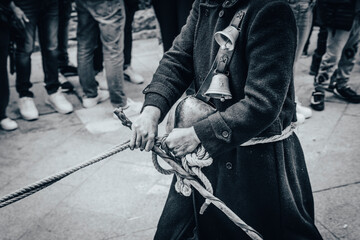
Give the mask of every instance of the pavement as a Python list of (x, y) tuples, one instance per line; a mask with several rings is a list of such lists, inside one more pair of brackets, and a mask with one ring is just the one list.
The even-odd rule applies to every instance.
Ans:
[[(22, 200), (0, 209), (0, 240), (67, 240), (78, 239), (97, 240), (102, 239), (141, 240), (152, 239), (167, 195), (171, 177), (159, 174), (154, 168), (151, 161), (151, 153), (126, 150), (107, 159), (83, 169), (44, 189)], [(7, 114), (18, 121), (19, 129), (12, 132), (0, 131), (0, 197), (49, 176), (84, 162), (106, 151), (130, 138), (130, 131), (112, 116), (113, 109), (108, 101), (90, 109), (83, 109), (80, 102), (81, 90), (77, 77), (69, 78), (76, 88), (76, 94), (72, 93), (66, 96), (73, 104), (75, 108), (74, 113), (66, 115), (59, 114), (44, 103), (46, 93), (42, 83), (43, 79), (40, 52), (32, 55), (32, 80), (36, 103), (40, 112), (40, 119), (30, 122), (21, 119), (18, 112), (14, 76), (10, 76), (11, 88), (11, 98)], [(325, 112), (313, 112), (313, 116), (296, 129), (304, 150), (314, 196), (316, 223), (324, 239), (334, 240), (339, 239), (356, 240), (360, 239), (360, 147), (360, 109), (359, 105), (348, 103), (327, 92)], [(125, 89), (129, 97), (137, 101), (143, 101), (142, 89), (149, 83), (162, 55), (162, 48), (157, 39), (134, 40), (132, 67), (146, 78), (146, 82), (140, 86), (125, 82)], [(311, 57), (305, 57), (300, 59), (295, 75), (296, 92), (303, 105), (309, 105), (313, 79), (308, 73)], [(353, 72), (350, 82), (354, 89), (360, 90), (360, 68), (358, 63)], [(309, 54), (313, 52), (316, 42), (316, 30), (311, 40)], [(69, 51), (71, 60), (76, 64), (76, 49), (72, 47)], [(164, 132), (164, 123), (159, 128), (159, 136)]]

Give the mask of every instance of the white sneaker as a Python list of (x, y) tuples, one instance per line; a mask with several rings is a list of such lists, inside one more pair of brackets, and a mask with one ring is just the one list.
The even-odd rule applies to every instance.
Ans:
[(128, 66), (124, 72), (124, 79), (133, 83), (138, 84), (142, 84), (144, 82), (144, 78), (139, 74), (134, 71), (131, 66)]
[(310, 108), (302, 106), (300, 102), (297, 102), (296, 108), (296, 112), (303, 115), (305, 118), (306, 119), (310, 118), (312, 115), (312, 110)]
[(100, 90), (99, 88), (98, 93), (99, 94), (95, 97), (91, 98), (87, 97), (83, 97), (82, 101), (84, 109), (85, 108), (90, 108), (96, 106), (97, 104), (102, 102), (108, 99), (109, 97), (109, 92), (105, 90)]
[(140, 114), (141, 108), (142, 110), (143, 103), (134, 101), (133, 100), (128, 98), (127, 100), (127, 104), (123, 107), (122, 108), (126, 116), (133, 116), (139, 114)]
[(33, 98), (29, 97), (22, 97), (21, 99), (20, 97), (18, 104), (21, 116), (22, 116), (22, 118), (29, 121), (38, 119), (39, 115), (39, 113), (35, 105)]
[(61, 91), (62, 90), (58, 90), (57, 92), (50, 95), (48, 97), (46, 100), (46, 103), (52, 107), (58, 112), (63, 114), (67, 114), (72, 112), (73, 111), (73, 107), (71, 103), (69, 102)]
[(13, 120), (9, 118), (6, 118), (1, 120), (0, 124), (2, 128), (3, 129), (7, 131), (11, 131), (16, 129), (18, 128), (18, 124)]
[(310, 118), (312, 115), (312, 110), (310, 108), (306, 107), (303, 106), (300, 101), (299, 101), (297, 96), (295, 96), (296, 108), (296, 112), (303, 115), (305, 118), (306, 119)]
[(297, 120), (296, 124), (299, 125), (303, 124), (305, 121), (305, 116), (299, 113), (296, 113)]

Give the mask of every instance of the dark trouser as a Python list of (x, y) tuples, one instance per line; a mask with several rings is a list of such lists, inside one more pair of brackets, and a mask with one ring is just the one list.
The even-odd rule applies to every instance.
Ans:
[(72, 5), (71, 7), (72, 1), (70, 0), (59, 0), (59, 16), (58, 37), (58, 62), (59, 66), (67, 66), (69, 63), (69, 58), (67, 50), (68, 50), (68, 38), (69, 24), (71, 12), (72, 10)]
[(183, 25), (185, 25), (187, 17), (189, 14), (192, 7), (193, 0), (177, 0), (173, 1), (165, 0), (153, 0), (152, 2), (158, 22), (159, 22), (161, 33), (164, 51), (165, 52), (170, 49), (175, 38), (180, 32)]
[(7, 24), (0, 21), (0, 120), (6, 118), (6, 109), (8, 105), (9, 101), (9, 84), (7, 70), (7, 61), (9, 42), (9, 28)]
[(317, 43), (317, 47), (315, 50), (313, 55), (311, 64), (310, 69), (312, 71), (317, 75), (321, 60), (326, 51), (327, 34), (327, 28), (325, 27), (320, 27), (320, 29), (318, 35)]
[(60, 85), (58, 78), (58, 72), (57, 68), (58, 64), (57, 57), (57, 48), (58, 42), (57, 38), (58, 26), (58, 0), (19, 0), (14, 3), (22, 9), (29, 20), (21, 36), (20, 33), (16, 38), (16, 43), (17, 47), (16, 52), (16, 67), (17, 71), (16, 84), (16, 89), (20, 97), (33, 97), (33, 93), (29, 90), (32, 86), (30, 81), (31, 69), (31, 55), (34, 50), (34, 46), (36, 33), (36, 28), (38, 28), (39, 41), (41, 49), (43, 69), (45, 78), (45, 87), (49, 95), (56, 92)]
[(126, 17), (124, 32), (124, 69), (131, 65), (132, 42), (133, 41), (132, 36), (132, 24), (134, 17), (135, 12), (138, 10), (138, 1), (132, 0), (126, 0), (124, 1), (125, 5), (125, 9)]

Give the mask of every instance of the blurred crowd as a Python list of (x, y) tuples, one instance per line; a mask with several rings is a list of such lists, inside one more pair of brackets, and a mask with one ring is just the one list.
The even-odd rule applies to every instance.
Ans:
[[(192, 6), (193, 0), (154, 0), (150, 2), (141, 0), (4, 0), (0, 4), (0, 114), (1, 128), (5, 130), (13, 130), (17, 128), (17, 123), (6, 116), (6, 109), (9, 102), (9, 87), (8, 72), (16, 73), (16, 90), (19, 97), (17, 102), (20, 114), (23, 119), (30, 121), (39, 119), (39, 113), (34, 102), (34, 94), (31, 90), (31, 55), (34, 51), (37, 39), (40, 46), (44, 76), (44, 84), (47, 94), (46, 103), (63, 115), (73, 112), (73, 106), (67, 99), (64, 92), (73, 90), (73, 86), (66, 77), (78, 76), (83, 91), (82, 104), (84, 108), (90, 108), (110, 98), (112, 106), (140, 111), (142, 104), (128, 98), (123, 86), (125, 81), (141, 85), (145, 80), (139, 73), (135, 72), (131, 65), (132, 33), (132, 24), (135, 12), (145, 5), (153, 6), (160, 29), (164, 52), (168, 50), (184, 24)], [(309, 74), (314, 76), (314, 90), (311, 94), (311, 109), (319, 111), (325, 110), (325, 91), (331, 92), (352, 103), (360, 103), (360, 95), (348, 85), (357, 54), (360, 37), (360, 0), (286, 0), (293, 10), (298, 29), (298, 41), (295, 66), (302, 54), (306, 55), (313, 26), (320, 27), (317, 38), (317, 46), (312, 58)], [(68, 52), (69, 24), (71, 13), (75, 7), (77, 16), (77, 64), (70, 62)], [(311, 117), (313, 110), (302, 105), (297, 98), (297, 122), (302, 122)], [(96, 74), (104, 74), (107, 81), (97, 82)]]

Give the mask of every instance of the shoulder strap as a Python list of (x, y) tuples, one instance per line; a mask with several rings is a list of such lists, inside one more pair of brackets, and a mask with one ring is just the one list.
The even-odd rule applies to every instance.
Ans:
[(212, 77), (217, 73), (226, 73), (233, 54), (236, 41), (238, 34), (241, 30), (241, 24), (244, 17), (246, 13), (248, 5), (246, 7), (237, 11), (232, 20), (230, 24), (225, 30), (215, 33), (215, 35), (218, 33), (226, 33), (227, 29), (236, 29), (237, 33), (233, 41), (231, 46), (227, 46), (228, 41), (225, 40), (225, 44), (220, 47), (212, 65), (212, 66), (206, 77), (195, 96), (195, 97), (204, 101), (207, 102), (211, 99), (209, 97), (204, 95), (211, 83)]

